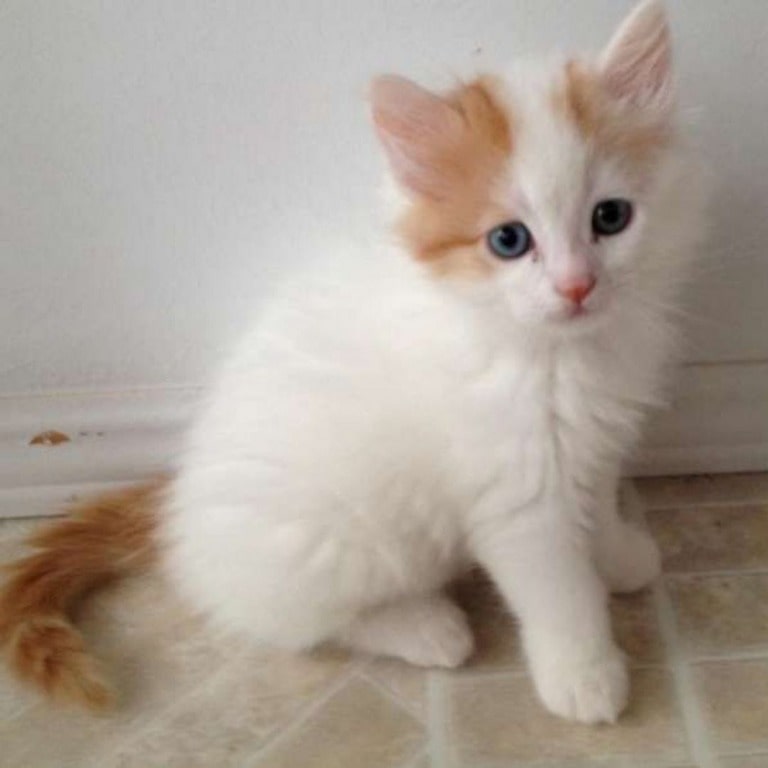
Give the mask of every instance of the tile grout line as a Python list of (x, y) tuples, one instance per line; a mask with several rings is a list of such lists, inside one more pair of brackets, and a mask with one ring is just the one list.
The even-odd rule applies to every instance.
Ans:
[(716, 578), (729, 577), (752, 576), (764, 576), (768, 575), (768, 568), (764, 567), (758, 567), (756, 568), (732, 569), (695, 570), (681, 571), (670, 571), (664, 574), (668, 579), (685, 578)]
[[(738, 499), (740, 498), (716, 500), (700, 500), (694, 501), (686, 500), (663, 502), (643, 501), (648, 512), (661, 512), (698, 510), (696, 509), (709, 510), (731, 507), (764, 507), (768, 502), (768, 498), (761, 497), (757, 498)], [(642, 500), (642, 494), (638, 491), (638, 494)]]
[(427, 674), (427, 751), (430, 761), (431, 768), (448, 768), (446, 739), (447, 706), (446, 673), (441, 671), (433, 670)]
[[(491, 682), (499, 680), (503, 681), (511, 679), (530, 678), (529, 670), (511, 667), (507, 668), (503, 667), (499, 669), (491, 669), (485, 670), (479, 669), (474, 671), (470, 668), (462, 672), (461, 678), (463, 682), (482, 683), (486, 681)], [(657, 670), (665, 668), (666, 664), (663, 660), (649, 660), (637, 662), (630, 660), (629, 664), (632, 671), (637, 670)]]
[[(229, 669), (229, 664), (224, 664), (215, 672), (191, 685), (182, 697), (168, 702), (157, 711), (150, 715), (146, 713), (138, 714), (129, 721), (130, 731), (110, 744), (110, 749), (115, 750), (129, 747), (145, 734), (149, 732), (159, 724), (167, 724), (173, 717), (180, 710), (189, 702), (204, 695), (208, 690), (213, 689)], [(18, 719), (36, 706), (36, 702), (31, 702), (5, 720), (5, 725)]]
[(359, 677), (368, 683), (400, 709), (404, 711), (423, 725), (426, 726), (425, 718), (423, 714), (418, 712), (417, 708), (407, 702), (400, 696), (386, 685), (368, 672), (364, 667), (359, 672)]
[(6, 715), (1, 724), (5, 726), (14, 722), (18, 719), (20, 719), (38, 703), (34, 701), (28, 701), (26, 702), (20, 702), (18, 708), (13, 710), (11, 713)]
[[(672, 674), (678, 701), (681, 711), (690, 749), (690, 757), (702, 768), (719, 768), (720, 763), (713, 750), (704, 723), (699, 700), (694, 690), (689, 668), (682, 656), (672, 603), (662, 574), (654, 584), (652, 593), (661, 635), (667, 658)], [(633, 497), (638, 504), (647, 529), (647, 518), (648, 506), (632, 482)]]
[(736, 757), (766, 757), (766, 765), (768, 765), (768, 743), (761, 746), (749, 747), (745, 749), (724, 749), (722, 756), (727, 758)]
[(251, 768), (258, 766), (264, 756), (300, 728), (323, 706), (356, 677), (359, 677), (358, 673), (359, 669), (356, 664), (350, 669), (344, 672), (320, 694), (304, 707), (288, 722), (279, 728), (256, 749), (252, 756), (252, 761), (247, 764)]
[(425, 745), (422, 745), (415, 750), (403, 763), (399, 764), (399, 768), (416, 768), (422, 759), (426, 757), (428, 759), (429, 755)]
[(691, 756), (701, 768), (718, 768), (719, 762), (710, 744), (709, 736), (705, 727), (699, 701), (694, 689), (689, 668), (682, 656), (675, 624), (674, 610), (662, 578), (654, 587), (653, 592), (662, 638), (665, 645), (679, 704), (681, 709), (691, 751)]
[[(122, 738), (117, 738), (112, 746), (116, 749), (129, 746), (150, 730), (158, 723), (168, 722), (187, 702), (194, 700), (216, 685), (219, 680), (228, 670), (229, 664), (225, 663), (217, 670), (190, 685), (181, 697), (169, 701), (150, 716), (146, 713), (137, 713), (129, 722), (131, 732), (124, 734)], [(21, 718), (40, 702), (30, 701), (12, 713), (10, 717), (6, 717), (6, 724)], [(112, 611), (112, 606), (103, 606), (105, 615), (113, 622), (120, 624)], [(28, 518), (44, 524), (51, 519), (50, 517)], [(16, 544), (22, 544), (24, 540), (18, 540)]]
[(129, 747), (141, 738), (145, 734), (151, 732), (153, 728), (168, 724), (177, 712), (181, 711), (186, 704), (202, 696), (209, 690), (214, 688), (229, 670), (229, 664), (223, 664), (218, 670), (189, 687), (183, 697), (169, 701), (156, 712), (150, 715), (146, 713), (137, 714), (134, 720), (129, 722), (130, 731), (110, 745), (111, 750), (117, 750)]
[(763, 661), (768, 660), (768, 647), (762, 647), (751, 650), (737, 651), (725, 651), (720, 653), (702, 654), (694, 654), (688, 657), (688, 664), (714, 663), (725, 662), (754, 661)]

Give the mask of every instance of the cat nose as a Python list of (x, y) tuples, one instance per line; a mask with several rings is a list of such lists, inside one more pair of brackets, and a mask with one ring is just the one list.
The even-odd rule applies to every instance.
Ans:
[(565, 281), (554, 286), (558, 294), (568, 299), (575, 304), (580, 305), (593, 290), (597, 281), (595, 277), (590, 275), (590, 276), (573, 280)]

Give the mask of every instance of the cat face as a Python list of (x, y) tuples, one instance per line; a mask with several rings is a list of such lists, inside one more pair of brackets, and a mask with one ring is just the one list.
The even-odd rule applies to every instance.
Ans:
[(400, 77), (385, 77), (375, 80), (372, 95), (374, 121), (394, 175), (407, 200), (397, 227), (406, 248), (439, 278), (454, 278), (473, 283), (486, 297), (499, 299), (518, 323), (562, 330), (586, 329), (606, 320), (627, 296), (642, 289), (637, 282), (646, 245), (653, 236), (659, 185), (673, 142), (672, 117), (673, 97), (669, 33), (662, 7), (654, 0), (641, 4), (622, 25), (602, 55), (594, 62), (573, 61), (547, 66), (516, 66), (499, 75), (482, 77), (445, 96), (437, 96)]

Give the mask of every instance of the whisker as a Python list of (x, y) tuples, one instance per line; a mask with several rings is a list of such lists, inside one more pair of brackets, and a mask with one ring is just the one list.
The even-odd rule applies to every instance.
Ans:
[(652, 298), (638, 290), (629, 282), (614, 283), (614, 287), (627, 293), (642, 307), (648, 309), (660, 310), (661, 312), (670, 314), (698, 324), (709, 325), (714, 325), (718, 320), (712, 317), (700, 315), (678, 304), (663, 301), (656, 298)]

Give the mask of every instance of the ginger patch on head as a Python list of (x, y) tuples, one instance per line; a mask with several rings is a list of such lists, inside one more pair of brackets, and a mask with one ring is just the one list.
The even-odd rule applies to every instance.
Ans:
[(632, 171), (642, 175), (653, 154), (664, 148), (671, 141), (672, 135), (668, 122), (656, 120), (641, 110), (629, 108), (613, 99), (603, 86), (599, 72), (592, 70), (582, 62), (572, 60), (565, 66), (565, 79), (554, 88), (552, 104), (556, 114), (572, 123), (584, 140), (606, 155), (616, 157)]
[(437, 275), (485, 276), (494, 269), (493, 262), (482, 254), (482, 221), (491, 206), (491, 189), (512, 151), (512, 133), (511, 116), (499, 106), (493, 95), (493, 79), (481, 78), (454, 91), (445, 99), (463, 119), (462, 130), (453, 142), (438, 149), (430, 160), (441, 179), (440, 193), (432, 196), (416, 196), (397, 224), (398, 234), (414, 257), (425, 264)]

